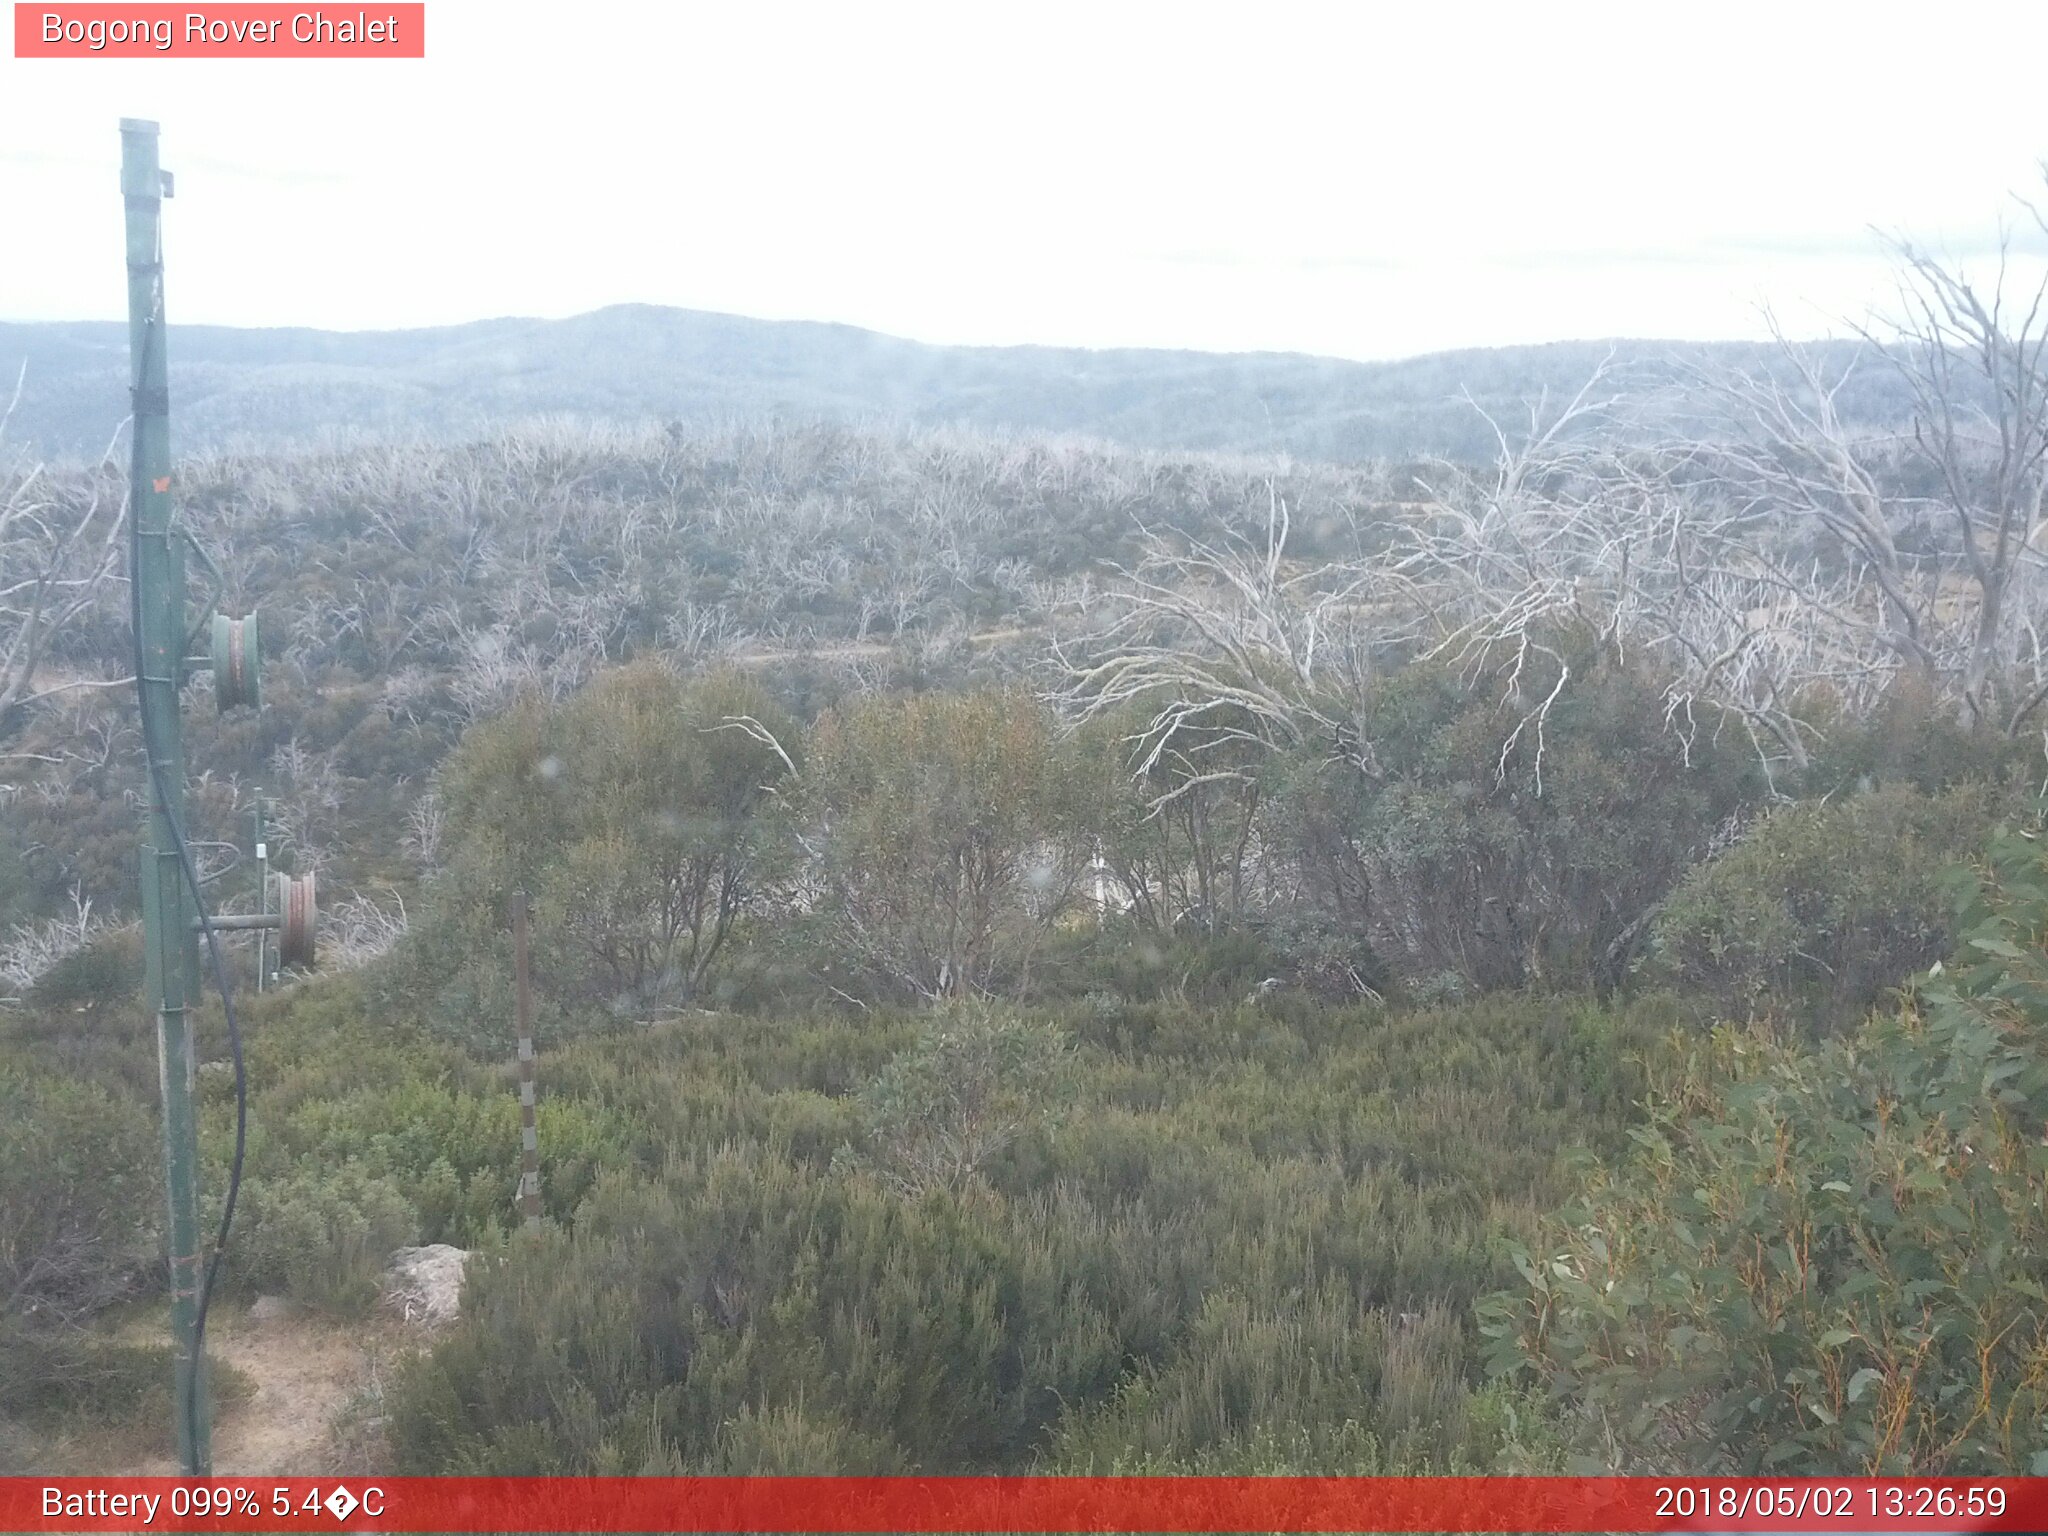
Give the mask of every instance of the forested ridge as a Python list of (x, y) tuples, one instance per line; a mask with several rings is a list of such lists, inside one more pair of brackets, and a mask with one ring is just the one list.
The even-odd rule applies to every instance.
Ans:
[[(2048, 1466), (2048, 1296), (2043, 1295), (2048, 887), (2040, 830), (2048, 597), (2038, 558), (2048, 417), (2038, 338), (1909, 254), (1903, 274), (1940, 320), (1866, 356), (1911, 426), (1855, 409), (1838, 350), (1710, 359), (1647, 382), (1618, 358), (1479, 426), (1475, 452), (1306, 460), (904, 425), (567, 425), (186, 457), (176, 471), (180, 511), (217, 566), (224, 612), (259, 611), (269, 651), (261, 713), (187, 695), (189, 818), (219, 908), (248, 909), (247, 817), (262, 794), (280, 867), (321, 881), (322, 964), (245, 1006), (252, 1139), (223, 1306), (279, 1297), (318, 1316), (363, 1317), (394, 1248), (437, 1241), (470, 1251), (463, 1316), (400, 1360), (358, 1412), (341, 1461), (410, 1472), (1537, 1471), (2007, 1472)], [(140, 1005), (132, 888), (142, 776), (128, 686), (116, 468), (15, 457), (0, 484), (0, 1099), (0, 1466), (52, 1468), (89, 1426), (146, 1425), (165, 1361), (128, 1326), (162, 1301), (153, 1024)], [(508, 895), (532, 900), (545, 1225), (519, 1230)], [(205, 1157), (216, 1199), (233, 1119), (218, 1003), (202, 1011)]]
[[(844, 326), (627, 305), (557, 320), (510, 318), (412, 331), (352, 332), (172, 325), (168, 347), (180, 445), (187, 450), (286, 449), (346, 440), (461, 439), (549, 417), (632, 424), (679, 422), (695, 428), (775, 422), (1074, 433), (1134, 448), (1265, 453), (1344, 462), (1434, 454), (1483, 459), (1495, 444), (1472, 404), (1509, 416), (1544, 391), (1570, 393), (1609, 351), (1640, 382), (1668, 382), (1702, 361), (1770, 365), (1769, 346), (1642, 341), (1565, 343), (1462, 351), (1374, 363), (1282, 353), (1213, 354), (1162, 350), (937, 346)], [(35, 384), (15, 415), (14, 438), (50, 458), (89, 457), (100, 452), (125, 399), (126, 327), (112, 322), (0, 323), (0, 378), (24, 369)], [(1876, 368), (1860, 374), (1844, 404), (1871, 420), (1902, 421), (1911, 403), (1896, 379)], [(1838, 361), (1854, 350), (1845, 343), (1826, 349)]]

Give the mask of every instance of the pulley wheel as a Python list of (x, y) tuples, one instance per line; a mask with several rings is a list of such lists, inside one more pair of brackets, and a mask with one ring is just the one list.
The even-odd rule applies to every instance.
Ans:
[(261, 664), (258, 621), (255, 614), (239, 620), (216, 614), (212, 621), (212, 659), (218, 708), (223, 712), (242, 705), (261, 708), (260, 676)]
[(315, 961), (318, 918), (315, 890), (315, 874), (309, 873), (296, 878), (279, 873), (272, 876), (274, 897), (280, 918), (278, 946), (279, 960), (282, 967), (301, 969), (311, 968)]

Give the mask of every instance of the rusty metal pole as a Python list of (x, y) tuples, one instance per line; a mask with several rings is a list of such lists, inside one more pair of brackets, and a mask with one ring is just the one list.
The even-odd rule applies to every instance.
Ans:
[(511, 904), (515, 968), (515, 997), (522, 1143), (521, 1168), (516, 1203), (527, 1229), (537, 1229), (541, 1222), (540, 1179), (538, 1157), (532, 997), (530, 979), (530, 943), (527, 893), (522, 890), (512, 893)]

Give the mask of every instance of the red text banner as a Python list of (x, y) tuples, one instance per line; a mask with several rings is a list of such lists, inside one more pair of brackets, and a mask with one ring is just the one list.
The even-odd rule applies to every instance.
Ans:
[(1019, 1532), (1735, 1532), (2048, 1531), (2048, 1479), (1258, 1478), (305, 1478), (14, 1478), (0, 1479), (0, 1531), (15, 1532), (718, 1532), (745, 1533)]
[(425, 57), (425, 3), (381, 3), (333, 6), (238, 3), (187, 5), (95, 3), (26, 3), (14, 3), (14, 53), (17, 58), (419, 58)]

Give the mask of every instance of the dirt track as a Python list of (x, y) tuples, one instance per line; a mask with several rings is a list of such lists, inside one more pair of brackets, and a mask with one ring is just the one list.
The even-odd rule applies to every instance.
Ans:
[[(254, 1386), (253, 1394), (217, 1406), (213, 1434), (214, 1471), (218, 1475), (314, 1475), (337, 1471), (332, 1430), (337, 1415), (370, 1380), (378, 1359), (387, 1359), (401, 1343), (384, 1323), (349, 1324), (293, 1317), (256, 1321), (239, 1312), (209, 1320), (209, 1355), (245, 1376)], [(175, 1460), (160, 1457), (128, 1470), (141, 1475), (170, 1475), (179, 1471)]]

